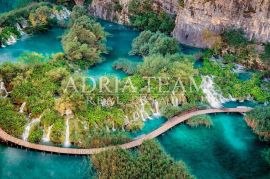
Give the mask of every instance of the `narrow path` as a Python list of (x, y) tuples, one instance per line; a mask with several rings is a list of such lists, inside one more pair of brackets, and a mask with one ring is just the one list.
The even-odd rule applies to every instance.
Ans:
[[(118, 146), (124, 149), (128, 149), (133, 148), (139, 146), (143, 143), (144, 140), (147, 140), (155, 138), (177, 125), (184, 122), (192, 117), (204, 114), (221, 113), (243, 113), (251, 111), (253, 109), (246, 107), (242, 107), (244, 108), (234, 108), (214, 109), (210, 109), (194, 111), (181, 115), (174, 117), (166, 122), (159, 128), (146, 135), (145, 135), (140, 138), (128, 143), (124, 144)], [(89, 155), (99, 153), (105, 150), (117, 147), (117, 146), (113, 146), (101, 148), (83, 149), (79, 149), (65, 148), (49, 146), (37, 144), (30, 143), (14, 137), (8, 134), (0, 128), (0, 137), (4, 142), (8, 142), (22, 147), (34, 150), (42, 151), (46, 152), (62, 154), (79, 155)]]

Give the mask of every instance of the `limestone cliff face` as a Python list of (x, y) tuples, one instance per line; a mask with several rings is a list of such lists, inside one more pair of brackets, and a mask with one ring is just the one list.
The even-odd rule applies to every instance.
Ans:
[(204, 48), (210, 46), (203, 40), (203, 32), (206, 30), (219, 34), (225, 29), (230, 27), (241, 28), (246, 32), (247, 36), (251, 39), (255, 39), (262, 42), (270, 41), (270, 0), (184, 0), (184, 6), (179, 8), (177, 15), (176, 24), (173, 34), (181, 43)]
[[(128, 5), (131, 0), (93, 0), (89, 8), (90, 13), (95, 16), (100, 18), (103, 19), (123, 24), (127, 24), (129, 23), (128, 12)], [(153, 6), (158, 6), (165, 10), (168, 13), (172, 14), (176, 14), (178, 10), (178, 0), (154, 0), (154, 2)], [(120, 6), (116, 5), (120, 3)], [(121, 7), (121, 8), (118, 7), (122, 6)]]
[[(167, 13), (173, 14), (177, 14), (176, 22), (176, 26), (173, 32), (173, 36), (177, 38), (181, 43), (202, 48), (209, 47), (214, 44), (205, 41), (203, 34), (206, 30), (215, 34), (220, 34), (227, 28), (233, 27), (238, 28), (242, 28), (250, 39), (255, 39), (261, 42), (270, 41), (270, 0), (156, 0), (153, 5), (162, 7)], [(93, 1), (89, 8), (90, 12), (95, 16), (107, 20), (123, 24), (129, 24), (128, 15), (128, 3), (132, 0), (93, 0)], [(114, 5), (118, 2), (121, 6), (121, 7)]]
[(90, 13), (96, 17), (106, 20), (119, 23), (122, 24), (128, 24), (129, 20), (128, 19), (128, 4), (130, 0), (93, 0), (89, 8)]

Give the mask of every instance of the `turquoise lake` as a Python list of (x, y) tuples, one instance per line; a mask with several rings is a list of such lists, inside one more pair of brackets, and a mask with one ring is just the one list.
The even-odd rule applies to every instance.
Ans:
[[(165, 151), (176, 160), (183, 160), (187, 165), (190, 170), (196, 177), (204, 179), (216, 179), (223, 178), (227, 179), (242, 178), (270, 178), (270, 169), (263, 160), (260, 155), (261, 150), (266, 146), (262, 145), (243, 120), (243, 116), (235, 114), (220, 114), (211, 116), (215, 124), (211, 129), (202, 127), (196, 128), (191, 128), (185, 125), (179, 125), (158, 138)], [(39, 152), (29, 151), (10, 147), (0, 144), (0, 178), (47, 178), (51, 177), (62, 178), (90, 178), (95, 175), (88, 157), (81, 157), (47, 154)], [(133, 61), (139, 62), (143, 59), (139, 57), (131, 57), (127, 54), (130, 50), (132, 40), (140, 33), (127, 27), (104, 21), (100, 21), (104, 27), (111, 35), (108, 39), (108, 46), (112, 49), (108, 55), (104, 55), (106, 61), (99, 64), (87, 71), (87, 74), (94, 77), (98, 77), (104, 75), (115, 75), (121, 79), (126, 76), (123, 72), (114, 69), (110, 66), (119, 58), (127, 58)], [(0, 62), (7, 61), (16, 61), (20, 54), (24, 52), (34, 51), (48, 55), (54, 53), (62, 51), (61, 45), (59, 37), (63, 34), (64, 30), (59, 28), (55, 28), (45, 34), (41, 34), (21, 39), (15, 44), (6, 48), (0, 50)], [(144, 128), (140, 131), (132, 135), (137, 136), (148, 133), (162, 125), (166, 121), (165, 117), (147, 121)], [(189, 47), (183, 47), (183, 52), (189, 54), (193, 53), (198, 50)], [(238, 104), (235, 103), (226, 105), (230, 106)]]

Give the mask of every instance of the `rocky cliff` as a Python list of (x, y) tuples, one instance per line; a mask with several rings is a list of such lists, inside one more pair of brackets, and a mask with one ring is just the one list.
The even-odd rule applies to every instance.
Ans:
[[(198, 47), (208, 47), (212, 45), (204, 41), (203, 34), (206, 30), (216, 34), (220, 34), (227, 28), (233, 27), (238, 28), (242, 28), (250, 39), (255, 39), (261, 42), (270, 41), (270, 0), (155, 0), (155, 4), (160, 6), (168, 13), (173, 14), (177, 14), (176, 22), (176, 26), (172, 34), (182, 43)], [(101, 18), (121, 23), (128, 24), (128, 2), (131, 0), (93, 0), (93, 1), (89, 9), (92, 14)]]
[(219, 34), (225, 29), (230, 27), (241, 28), (246, 32), (247, 36), (251, 39), (255, 39), (262, 42), (270, 41), (270, 0), (185, 0), (183, 6), (178, 10), (176, 22), (176, 26), (174, 30), (173, 35), (182, 43), (194, 46), (201, 47), (208, 47), (209, 45), (204, 42), (203, 36), (203, 32), (206, 30)]
[[(89, 10), (91, 14), (102, 19), (103, 19), (123, 24), (128, 24), (129, 20), (128, 15), (128, 5), (131, 0), (93, 0), (90, 6), (89, 5)], [(178, 0), (154, 0), (153, 6), (158, 6), (160, 7), (165, 11), (170, 14), (176, 14), (178, 10)]]

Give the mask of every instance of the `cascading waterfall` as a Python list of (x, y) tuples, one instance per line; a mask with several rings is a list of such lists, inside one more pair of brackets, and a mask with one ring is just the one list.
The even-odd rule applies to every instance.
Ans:
[(112, 131), (115, 132), (116, 130), (114, 125), (114, 121), (113, 124), (113, 126)]
[(106, 124), (106, 128), (107, 132), (110, 132), (110, 130), (108, 126)]
[(141, 104), (141, 108), (140, 112), (141, 118), (144, 122), (145, 121), (148, 119), (152, 119), (149, 115), (145, 110), (145, 105), (142, 99), (140, 99)]
[(174, 94), (173, 96), (172, 94), (171, 99), (173, 106), (179, 106), (179, 100)]
[(17, 30), (19, 31), (21, 36), (22, 36), (26, 34), (22, 29), (20, 25), (20, 24), (17, 23), (16, 26)]
[(7, 39), (6, 43), (7, 45), (11, 45), (17, 42), (17, 39), (13, 36), (15, 35), (9, 35), (11, 36)]
[(31, 122), (29, 122), (25, 128), (23, 133), (22, 138), (24, 141), (27, 141), (30, 133), (31, 127), (36, 124), (40, 122), (41, 118), (41, 116), (38, 118), (32, 119)]
[(44, 134), (44, 135), (42, 139), (43, 142), (50, 142), (50, 136), (53, 125), (49, 127), (48, 128), (47, 134), (45, 131)]
[(159, 104), (157, 100), (154, 100), (154, 106), (155, 110), (154, 115), (156, 116), (160, 116)]
[(4, 82), (0, 82), (0, 90), (1, 94), (3, 91), (5, 94), (6, 95), (2, 97), (4, 98), (8, 97), (8, 96), (10, 92), (9, 93), (5, 87), (5, 86)]
[(23, 102), (20, 108), (19, 113), (23, 113), (24, 111), (25, 105), (26, 107), (26, 102)]
[(69, 123), (70, 117), (67, 117), (66, 120), (66, 127), (65, 138), (64, 145), (65, 147), (69, 147), (71, 145), (70, 142), (70, 128)]
[(245, 67), (239, 64), (235, 64), (235, 66), (232, 71), (235, 73), (245, 73)]
[(222, 103), (228, 102), (229, 100), (223, 97), (221, 93), (217, 91), (217, 90), (213, 81), (213, 78), (209, 76), (203, 76), (202, 79), (201, 89), (202, 89), (208, 102), (212, 107), (217, 108), (222, 108)]

